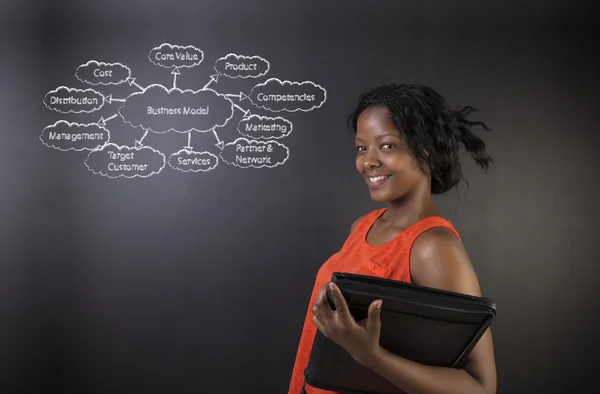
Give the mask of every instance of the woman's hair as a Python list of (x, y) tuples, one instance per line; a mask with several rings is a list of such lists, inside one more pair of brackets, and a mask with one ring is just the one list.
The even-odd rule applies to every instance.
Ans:
[(366, 108), (374, 106), (385, 107), (389, 112), (395, 126), (402, 135), (421, 166), (426, 163), (430, 166), (432, 179), (431, 194), (442, 194), (456, 186), (463, 176), (459, 158), (459, 145), (462, 144), (479, 166), (487, 170), (492, 161), (486, 152), (485, 143), (471, 131), (471, 127), (478, 125), (489, 131), (491, 130), (481, 121), (469, 121), (466, 116), (477, 109), (470, 106), (461, 107), (455, 110), (450, 109), (442, 96), (430, 87), (412, 84), (392, 84), (378, 87), (362, 94), (355, 109), (348, 118), (349, 126), (356, 132), (358, 117)]

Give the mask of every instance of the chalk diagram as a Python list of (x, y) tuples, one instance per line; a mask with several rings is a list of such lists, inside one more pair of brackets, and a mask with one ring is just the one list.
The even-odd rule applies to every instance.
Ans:
[[(311, 111), (321, 107), (327, 99), (327, 91), (311, 81), (299, 82), (269, 78), (260, 83), (256, 83), (249, 93), (220, 93), (214, 87), (220, 78), (258, 78), (268, 75), (271, 63), (257, 55), (250, 56), (231, 53), (215, 61), (214, 70), (218, 73), (212, 75), (204, 87), (198, 90), (183, 89), (177, 86), (177, 77), (187, 68), (200, 66), (204, 59), (203, 51), (191, 45), (185, 46), (164, 43), (150, 51), (148, 58), (153, 65), (172, 70), (173, 84), (169, 87), (158, 84), (143, 87), (136, 82), (130, 68), (120, 63), (110, 63), (93, 60), (79, 66), (74, 74), (78, 80), (93, 87), (82, 89), (61, 86), (47, 93), (42, 103), (49, 109), (64, 114), (90, 114), (116, 101), (120, 106), (116, 112), (93, 123), (80, 123), (61, 120), (44, 128), (39, 138), (47, 147), (63, 151), (90, 151), (84, 161), (88, 170), (95, 174), (111, 178), (149, 177), (158, 174), (167, 166), (178, 171), (199, 173), (215, 170), (220, 163), (241, 168), (272, 168), (283, 164), (289, 159), (289, 148), (281, 141), (293, 131), (292, 122), (280, 115), (284, 112)], [(165, 134), (187, 134), (187, 143), (177, 152), (166, 154), (143, 143), (148, 133)], [(110, 128), (107, 122), (117, 118), (141, 132), (132, 134), (131, 146), (112, 143)], [(125, 83), (140, 90), (123, 98), (117, 98), (101, 93), (97, 88)], [(214, 135), (216, 147), (198, 149), (193, 146), (194, 133), (210, 133)], [(215, 129), (229, 124), (237, 129), (235, 140), (228, 142), (222, 141)], [(245, 108), (248, 103), (259, 109), (274, 112), (274, 116), (257, 115)]]

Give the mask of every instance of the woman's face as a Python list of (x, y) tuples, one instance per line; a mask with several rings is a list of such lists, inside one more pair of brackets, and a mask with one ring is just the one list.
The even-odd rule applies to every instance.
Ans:
[(423, 182), (427, 182), (427, 176), (419, 167), (416, 159), (413, 155), (399, 132), (394, 125), (387, 109), (382, 107), (370, 107), (363, 111), (358, 119), (355, 143), (357, 149), (356, 166), (358, 171), (364, 178), (369, 188), (372, 199), (381, 202), (388, 202), (410, 196), (411, 192), (417, 189)]

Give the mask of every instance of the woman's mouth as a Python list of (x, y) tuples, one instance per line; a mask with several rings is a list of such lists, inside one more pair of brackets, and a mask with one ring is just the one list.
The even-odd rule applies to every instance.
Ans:
[(377, 188), (383, 185), (392, 175), (379, 175), (375, 176), (368, 176), (366, 177), (367, 183), (370, 188)]

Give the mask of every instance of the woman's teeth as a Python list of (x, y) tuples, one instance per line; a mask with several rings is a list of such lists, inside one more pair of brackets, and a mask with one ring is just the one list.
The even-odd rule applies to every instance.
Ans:
[(391, 175), (382, 175), (384, 176), (370, 177), (369, 178), (370, 182), (371, 182), (375, 183), (383, 180), (388, 178)]

